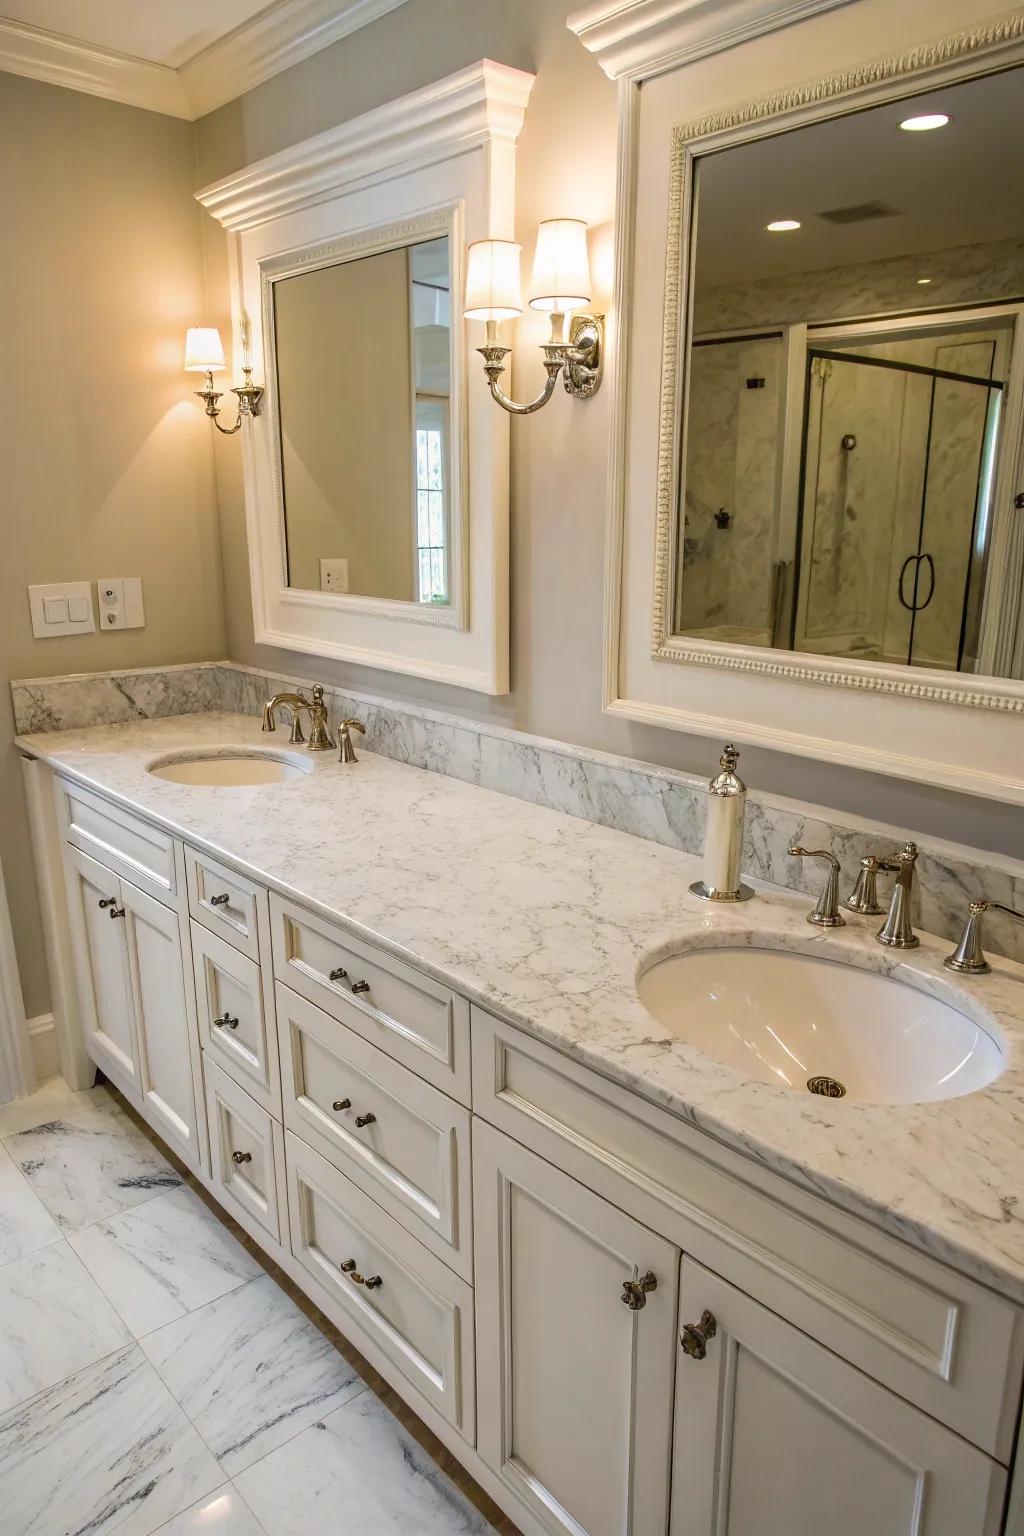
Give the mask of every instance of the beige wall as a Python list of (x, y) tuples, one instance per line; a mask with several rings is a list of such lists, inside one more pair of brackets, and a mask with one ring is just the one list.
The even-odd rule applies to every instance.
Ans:
[[(201, 244), (194, 188), (194, 138), (191, 124), (0, 73), (0, 495), (0, 655), (4, 682), (11, 677), (142, 666), (218, 656), (226, 645), (210, 433), (181, 368), (183, 331), (203, 314)], [(6, 687), (0, 700), (0, 849), (7, 881), (28, 1015), (48, 1009), (48, 995), (18, 756), (10, 748), (13, 721)], [(32, 636), (26, 586), (31, 583), (121, 575), (142, 576), (147, 622), (144, 629), (37, 642)]]

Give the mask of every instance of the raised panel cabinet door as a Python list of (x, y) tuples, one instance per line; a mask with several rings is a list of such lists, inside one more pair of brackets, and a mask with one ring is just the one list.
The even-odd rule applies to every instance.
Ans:
[(195, 1165), (201, 1162), (191, 1047), (189, 1014), (178, 913), (122, 880), (121, 900), (138, 1049), (139, 1086), (147, 1116), (185, 1160)]
[(682, 1262), (675, 1417), (671, 1536), (869, 1536), (997, 1536), (1005, 1488), (1005, 1469), (966, 1441), (867, 1377), (744, 1293), (688, 1258)]
[(70, 929), (75, 952), (76, 982), (88, 1054), (126, 1093), (141, 1098), (137, 1042), (130, 994), (120, 878), (79, 850), (66, 845)]
[(478, 1341), (478, 1450), (490, 1467), (530, 1509), (541, 1527), (557, 1536), (664, 1536), (668, 1515), (678, 1249), (505, 1136), (476, 1121), (473, 1132), (475, 1261)]

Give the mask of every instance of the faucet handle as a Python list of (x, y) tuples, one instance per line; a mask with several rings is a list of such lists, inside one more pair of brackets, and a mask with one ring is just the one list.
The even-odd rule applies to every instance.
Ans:
[(860, 915), (876, 916), (882, 915), (885, 910), (878, 899), (877, 888), (877, 877), (879, 872), (892, 870), (896, 867), (893, 861), (886, 860), (874, 855), (868, 855), (861, 858), (859, 872), (853, 889), (848, 897), (841, 904), (844, 909)]
[(977, 975), (990, 973), (991, 967), (985, 956), (982, 944), (982, 916), (986, 910), (995, 909), (1024, 923), (1024, 913), (997, 901), (977, 899), (970, 902), (968, 916), (960, 938), (955, 948), (943, 961), (944, 967), (958, 974)]
[(351, 731), (355, 729), (365, 736), (366, 728), (365, 723), (354, 717), (343, 719), (339, 727), (339, 762), (344, 763), (353, 763), (358, 761), (352, 744)]
[(793, 845), (787, 850), (791, 857), (823, 859), (830, 864), (829, 874), (813, 910), (807, 917), (807, 922), (817, 927), (832, 927), (845, 926), (845, 920), (838, 911), (838, 881), (841, 868), (839, 859), (829, 849), (808, 850), (798, 845)]

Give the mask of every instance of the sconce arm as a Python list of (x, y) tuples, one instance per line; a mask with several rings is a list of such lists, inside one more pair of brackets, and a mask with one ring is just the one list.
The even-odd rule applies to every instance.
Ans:
[(223, 395), (213, 388), (212, 373), (207, 372), (205, 388), (194, 393), (205, 402), (206, 414), (210, 417), (218, 431), (225, 435), (233, 435), (240, 430), (243, 419), (247, 416), (254, 418), (260, 415), (260, 403), (264, 390), (260, 387), (252, 384), (252, 369), (243, 366), (244, 384), (233, 389), (238, 399), (239, 407), (238, 417), (234, 426), (228, 428), (221, 425), (218, 419), (220, 412), (218, 404)]
[(509, 413), (518, 416), (525, 416), (542, 408), (552, 396), (569, 350), (565, 344), (548, 344), (543, 347), (545, 358), (544, 365), (547, 375), (544, 388), (531, 402), (517, 403), (505, 394), (498, 382), (505, 369), (504, 360), (510, 349), (501, 345), (489, 344), (477, 349), (484, 359), (484, 369), (493, 399)]

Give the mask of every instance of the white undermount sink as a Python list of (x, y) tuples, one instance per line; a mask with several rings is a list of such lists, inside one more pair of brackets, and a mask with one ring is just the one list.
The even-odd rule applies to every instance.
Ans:
[(638, 980), (638, 996), (649, 1011), (672, 1035), (757, 1080), (783, 1088), (872, 1103), (912, 1103), (960, 1097), (984, 1087), (1000, 1074), (1006, 1061), (994, 1037), (950, 1003), (889, 977), (839, 962), (799, 954), (756, 948), (709, 948), (678, 953), (653, 964)]
[(301, 777), (310, 771), (311, 765), (296, 756), (240, 750), (229, 754), (207, 754), (177, 755), (161, 759), (148, 766), (148, 772), (158, 777), (180, 784), (221, 787), (240, 787), (279, 784)]

